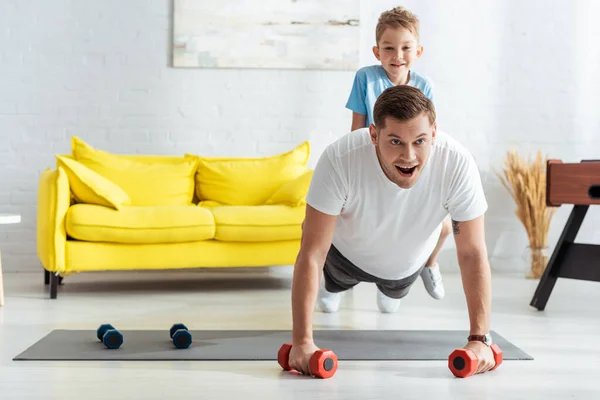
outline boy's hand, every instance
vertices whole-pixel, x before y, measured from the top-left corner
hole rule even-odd
[[[303,374],[308,376],[312,375],[309,368],[309,361],[312,356],[319,348],[312,342],[304,344],[296,345],[292,346],[289,356],[289,366],[293,369]]]
[[[467,344],[464,348],[472,351],[478,360],[478,367],[474,374],[484,373],[488,371],[495,366],[495,360],[491,348],[485,344],[479,341],[472,341],[467,343]]]

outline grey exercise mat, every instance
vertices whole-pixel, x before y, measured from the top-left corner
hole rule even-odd
[[[178,349],[173,346],[168,329],[163,331],[151,330],[123,330],[124,342],[120,349],[109,350],[97,339],[95,331],[81,330],[54,330],[12,360],[116,360],[120,361],[139,360],[172,361],[177,360],[277,360],[277,352],[283,343],[291,341],[291,331],[261,330],[236,331],[232,330],[191,330],[193,341],[189,349]],[[329,349],[334,351],[340,360],[447,360],[450,353],[456,348],[464,345],[469,332],[463,331],[433,330],[318,330],[313,333],[315,344],[322,349]],[[494,342],[502,348],[504,360],[532,360],[530,356],[495,332],[492,332]]]

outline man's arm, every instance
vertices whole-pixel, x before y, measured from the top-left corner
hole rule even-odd
[[[470,322],[470,335],[482,335],[488,333],[490,329],[491,297],[491,274],[485,241],[484,222],[484,215],[469,221],[460,222],[452,220],[453,232],[457,250],[458,262],[460,267],[463,286],[466,297]]]
[[[335,229],[337,217],[323,213],[307,204],[301,242],[301,247],[295,263],[292,286],[293,346],[313,343],[312,316],[318,291],[320,274],[330,247]]]

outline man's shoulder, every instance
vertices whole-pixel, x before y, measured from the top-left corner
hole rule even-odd
[[[439,151],[447,153],[449,157],[457,161],[463,159],[470,159],[472,155],[468,148],[456,139],[446,132],[438,129],[436,133],[435,144]]]
[[[330,158],[335,158],[340,159],[356,155],[361,150],[368,148],[371,144],[369,128],[361,128],[343,135],[327,146],[326,150]]]

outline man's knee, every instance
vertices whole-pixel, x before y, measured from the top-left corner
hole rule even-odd
[[[390,298],[399,300],[407,296],[413,283],[415,282],[408,284],[408,286],[400,288],[391,288],[380,285],[377,285],[378,290],[385,295]]]

